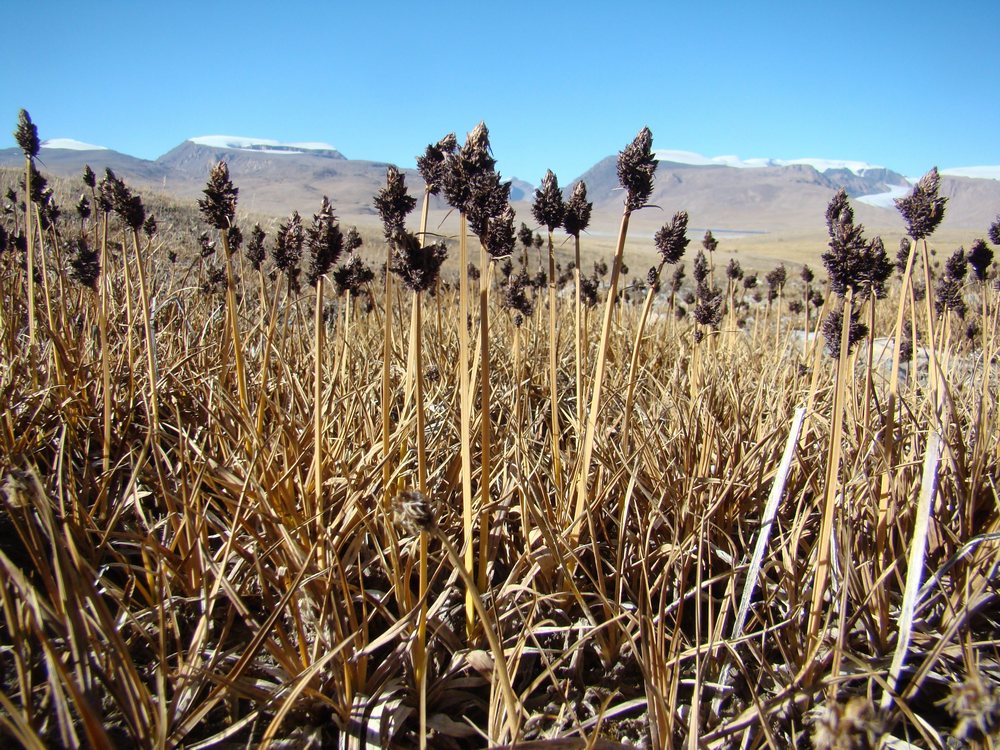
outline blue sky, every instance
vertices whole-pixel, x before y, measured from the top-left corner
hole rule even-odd
[[[917,176],[929,168],[1000,164],[1000,65],[997,61],[1000,2],[853,2],[782,2],[632,3],[546,2],[279,2],[76,2],[39,0],[5,4],[4,82],[0,88],[0,116],[8,119],[0,145],[12,146],[18,108],[27,107],[44,138],[68,137],[152,159],[191,136],[220,134],[330,143],[351,158],[386,160],[408,167],[427,144],[454,130],[461,138],[481,119],[486,121],[501,172],[537,183],[548,167],[566,184],[599,159],[622,148],[644,124],[651,127],[656,148],[786,159],[816,157],[868,161]]]

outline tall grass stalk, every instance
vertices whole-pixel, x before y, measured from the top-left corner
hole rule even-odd
[[[479,291],[480,309],[479,315],[480,333],[480,430],[481,470],[480,483],[478,572],[477,579],[479,590],[486,591],[488,584],[488,570],[490,559],[489,545],[491,530],[490,492],[492,480],[491,387],[489,305],[489,291],[494,273],[495,261],[487,252],[485,245],[481,243],[480,258],[480,287]]]
[[[607,364],[608,349],[611,337],[611,325],[624,249],[631,214],[631,210],[626,209],[622,216],[611,273],[610,285],[604,311],[600,338],[595,362],[589,411],[586,416],[586,430],[582,446],[577,481],[575,510],[572,518],[571,537],[574,543],[579,537],[589,498],[589,483],[592,465],[594,444],[601,403],[602,390]]]
[[[853,290],[849,287],[843,301],[840,345],[833,391],[831,430],[825,470],[824,497],[821,513],[821,523],[816,545],[817,552],[807,630],[810,649],[817,650],[819,645],[817,641],[824,614],[823,599],[829,592],[827,586],[831,564],[831,544],[837,495],[841,491],[840,470],[846,389],[849,370],[850,333],[853,304]]]
[[[469,302],[468,262],[467,228],[464,214],[460,214],[459,233],[459,306],[458,314],[459,352],[458,362],[460,417],[460,449],[462,496],[463,542],[465,569],[471,579],[475,572],[475,552],[473,542],[473,499],[471,479],[472,471],[472,440],[471,436],[472,400],[470,377]],[[471,639],[475,631],[475,610],[472,592],[467,589],[465,599],[465,617],[467,636]]]

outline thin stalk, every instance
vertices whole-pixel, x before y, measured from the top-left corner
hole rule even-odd
[[[160,431],[159,413],[157,391],[157,374],[155,340],[153,332],[148,289],[145,275],[144,264],[141,254],[138,230],[133,228],[132,233],[142,307],[144,332],[146,340],[147,367],[148,371],[151,420],[152,431],[154,436],[158,436]]]
[[[491,425],[490,408],[491,402],[489,336],[488,295],[495,262],[481,245],[480,254],[480,385],[481,468],[479,520],[480,533],[479,546],[478,585],[481,590],[486,590],[489,555],[491,465]]]
[[[931,267],[927,241],[925,237],[920,241],[923,259],[925,286],[925,308],[927,319],[927,339],[929,343],[929,377],[928,382],[936,419],[940,428],[942,401],[942,391],[944,384],[939,381],[939,377],[943,377],[939,372],[935,342],[935,318],[932,299],[933,293],[931,274]]]
[[[468,256],[466,221],[465,216],[461,213],[459,235],[459,360],[461,465],[463,508],[463,546],[465,553],[465,570],[471,580],[474,569],[474,553],[472,537],[473,525],[471,472],[471,417],[472,403],[470,381],[470,346],[468,328],[469,313]],[[467,635],[471,640],[475,627],[475,612],[472,592],[467,587],[465,605]]]
[[[101,270],[99,279],[100,287],[99,312],[99,330],[101,350],[103,414],[102,474],[106,478],[110,471],[111,432],[111,407],[112,399],[110,369],[110,357],[108,337],[108,265],[107,241],[108,237],[108,213],[103,215],[100,258]]]
[[[548,355],[550,411],[550,432],[552,456],[552,470],[554,475],[556,496],[560,505],[563,501],[563,484],[560,442],[558,388],[557,379],[558,373],[557,360],[558,348],[556,284],[553,233],[548,231],[548,276],[549,338]]]
[[[570,548],[575,547],[581,532],[581,523],[589,496],[588,487],[597,421],[601,403],[601,393],[606,367],[608,349],[610,342],[611,325],[623,255],[631,212],[627,208],[623,214],[613,262],[610,286],[606,302],[592,388],[592,393],[590,409],[586,417],[587,427],[583,443],[582,456],[579,467],[576,505],[572,522]]]
[[[830,569],[830,543],[833,527],[836,496],[840,486],[839,474],[844,413],[844,401],[849,358],[848,353],[853,296],[852,290],[848,289],[843,304],[843,317],[840,349],[834,391],[832,423],[825,481],[825,497],[819,537],[817,543],[817,566],[813,584],[812,601],[809,614],[808,635],[814,646],[823,616],[823,600],[826,593]]]
[[[36,221],[36,225],[38,230],[38,254],[41,266],[41,274],[43,291],[43,295],[45,302],[46,314],[50,335],[55,335],[56,329],[51,300],[51,295],[49,287],[49,277],[46,258],[44,236],[41,223],[40,208],[39,204],[34,204]],[[57,370],[59,366],[56,358]]]
[[[315,506],[312,511],[316,516],[317,526],[321,526],[321,516],[323,505],[323,469],[322,465],[323,455],[322,426],[323,411],[322,388],[322,362],[324,343],[323,306],[324,276],[320,275],[317,280],[316,287],[316,299],[314,317],[314,423],[313,427],[314,437],[314,500]]]
[[[634,341],[629,367],[627,393],[623,418],[623,444],[627,450],[629,445],[628,441],[631,423],[631,414],[634,402],[634,395],[637,378],[638,363],[640,346],[651,308],[652,302],[655,296],[655,285],[650,285],[641,313],[639,322]],[[658,279],[664,265],[662,261],[656,271],[656,278]]]
[[[384,294],[385,313],[384,318],[382,371],[381,376],[382,458],[383,462],[382,475],[382,489],[383,511],[387,513],[390,511],[392,466],[390,460],[390,363],[392,352],[392,317],[391,312],[393,287],[392,282],[392,274],[388,270],[392,260],[392,244],[387,242],[387,250]]]
[[[575,234],[574,239],[575,265],[574,270],[574,292],[575,334],[574,338],[575,358],[575,393],[576,415],[577,448],[582,438],[583,430],[583,343],[584,333],[582,323],[581,272],[580,267],[581,259],[579,234]]]
[[[417,635],[414,646],[414,674],[419,696],[419,724],[420,748],[426,748],[427,728],[427,655],[426,648],[427,626],[428,548],[428,531],[421,531],[419,535],[419,606]],[[413,347],[415,359],[415,389],[417,464],[417,482],[419,491],[423,494],[427,493],[426,478],[426,447],[422,360],[422,292],[415,292],[413,298],[413,306],[412,311],[414,322],[412,329],[415,340]]]
[[[34,243],[31,219],[31,185],[32,159],[29,155],[25,157],[25,228],[27,244],[27,292],[29,347],[33,348],[36,342],[36,335],[34,273]]]
[[[247,392],[246,378],[241,336],[239,330],[239,317],[236,300],[234,274],[232,268],[232,262],[227,231],[220,232],[225,257],[225,265],[227,277],[227,300],[228,316],[234,352],[237,379],[238,393],[241,410],[244,415],[249,415],[249,402]]]

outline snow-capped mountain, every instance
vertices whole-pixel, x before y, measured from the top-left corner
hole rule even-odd
[[[864,161],[805,157],[797,159],[743,158],[732,155],[709,157],[691,151],[659,150],[654,192],[649,201],[659,210],[641,211],[633,219],[637,230],[651,234],[671,212],[688,210],[692,225],[724,232],[790,233],[825,232],[824,211],[834,191],[844,188],[852,198],[860,221],[874,231],[903,229],[893,201],[911,191],[914,180],[891,169]],[[188,139],[155,160],[139,159],[99,146],[67,138],[47,139],[38,160],[41,171],[77,179],[85,163],[100,175],[107,166],[138,187],[169,193],[185,200],[200,198],[211,166],[224,159],[240,192],[240,206],[246,211],[280,216],[295,210],[313,212],[326,194],[340,215],[357,223],[378,222],[371,198],[384,184],[387,163],[347,158],[328,143],[284,141],[228,135],[205,135]],[[942,194],[949,198],[944,226],[983,233],[1000,210],[1000,166],[942,169]],[[622,193],[617,180],[616,156],[610,154],[577,178],[587,182],[589,199],[595,203],[591,232],[613,232],[621,215]],[[529,208],[534,186],[514,179],[511,194],[519,220],[533,225]],[[0,151],[0,165],[23,169],[23,155],[17,147]],[[411,195],[420,195],[424,185],[415,169],[403,169]],[[432,200],[433,222],[451,214],[441,198]],[[568,193],[575,181],[564,182]]]
[[[207,135],[190,138],[189,142],[199,145],[218,149],[248,151],[271,154],[300,154],[311,151],[323,151],[332,152],[337,150],[331,145],[321,142],[301,142],[287,143],[269,139],[222,135]]]
[[[655,155],[659,161],[696,166],[722,166],[745,169],[807,165],[812,167],[821,173],[831,170],[847,170],[858,176],[869,170],[884,170],[884,167],[860,161],[827,159],[806,157],[786,160],[771,158],[756,158],[744,159],[734,155],[727,155],[708,157],[695,152],[679,150],[656,150]]]
[[[109,150],[104,146],[95,145],[68,138],[54,138],[43,141],[40,145],[42,149],[54,149],[80,151],[104,151]]]
[[[990,165],[988,166],[975,166],[947,168],[939,171],[942,175],[980,179],[987,179],[1000,180],[1000,165]]]

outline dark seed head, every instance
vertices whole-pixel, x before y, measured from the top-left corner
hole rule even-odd
[[[494,258],[506,257],[512,254],[516,243],[514,227],[514,212],[509,203],[500,215],[489,219],[486,231],[481,238],[484,248]]]
[[[826,218],[830,238],[829,250],[821,255],[830,279],[832,292],[843,297],[849,289],[857,291],[863,283],[865,255],[867,244],[863,236],[864,226],[854,224],[854,214],[844,189],[839,189],[827,207]]]
[[[390,242],[398,235],[404,232],[406,216],[412,211],[416,204],[416,200],[406,192],[405,177],[395,166],[390,165],[387,169],[386,176],[386,185],[378,191],[373,200],[374,206],[382,219],[385,236]]]
[[[688,215],[686,211],[678,211],[669,222],[663,225],[656,233],[654,237],[654,242],[663,262],[667,264],[675,264],[682,258],[689,243],[686,233],[688,221]]]
[[[350,254],[362,246],[363,242],[362,238],[356,227],[350,227],[344,241],[344,250]]]
[[[717,250],[719,243],[710,230],[707,230],[703,238],[702,245],[704,247],[705,251],[711,254]]]
[[[277,231],[275,244],[272,250],[272,255],[276,268],[284,273],[291,280],[297,276],[299,262],[304,242],[304,234],[301,222],[301,218],[297,211],[294,211],[287,221],[280,224]]]
[[[265,257],[265,251],[264,244],[266,235],[259,223],[255,223],[251,231],[246,250],[246,257],[250,262],[253,269],[259,271],[262,263]]]
[[[709,274],[709,269],[706,257],[703,251],[699,250],[695,257],[693,268],[693,276],[696,284],[700,285],[706,280]]]
[[[744,273],[739,262],[735,259],[731,259],[727,267],[727,278],[733,282],[737,282],[743,278]]]
[[[436,144],[428,145],[423,156],[417,157],[417,168],[421,175],[429,192],[435,195],[440,191],[445,174],[445,168],[446,158],[457,150],[457,140],[453,132],[444,137]]]
[[[924,239],[933,233],[943,218],[947,198],[939,196],[940,179],[938,171],[935,166],[920,179],[909,196],[895,200],[895,205],[900,212],[908,228],[909,235],[915,240]]]
[[[310,253],[310,262],[306,280],[314,287],[321,276],[326,275],[337,261],[343,249],[344,239],[331,205],[327,197],[323,196],[320,211],[313,216],[313,224],[308,228],[306,240]]]
[[[397,237],[395,250],[391,260],[389,270],[398,275],[403,283],[414,292],[424,292],[434,287],[439,275],[441,266],[447,255],[447,248],[443,242],[435,243],[423,248],[415,235],[405,232]]]
[[[339,294],[349,291],[355,295],[361,292],[366,285],[374,280],[374,273],[370,266],[358,255],[351,255],[349,259],[335,270],[333,276]]]
[[[639,209],[647,204],[653,188],[653,177],[657,164],[652,151],[652,134],[648,127],[644,127],[627,147],[618,154],[617,171],[619,182],[626,191],[625,209],[628,213]]]
[[[946,311],[954,312],[960,319],[964,319],[967,312],[967,307],[962,292],[962,282],[948,274],[938,280],[935,292],[935,309],[938,315],[942,315]]]
[[[511,182],[501,182],[499,173],[494,170],[486,170],[471,176],[467,183],[469,193],[464,210],[470,230],[483,242],[491,221],[501,217],[509,206]]]
[[[674,271],[671,278],[671,291],[675,294],[681,290],[685,276],[685,272],[684,265],[678,265]]]
[[[884,245],[880,237],[876,236],[866,244],[861,253],[859,273],[859,285],[858,292],[863,298],[873,293],[877,299],[884,299],[887,294],[887,283],[892,273],[893,266],[885,250]]]
[[[15,138],[25,157],[32,159],[38,155],[40,147],[40,143],[37,128],[31,119],[29,113],[24,109],[20,109],[18,117],[18,125],[14,132]]]
[[[519,315],[523,318],[532,316],[533,304],[528,294],[528,290],[531,286],[531,280],[523,269],[516,274],[511,275],[504,289],[503,306]]]
[[[546,227],[550,233],[562,224],[565,211],[565,206],[556,175],[549,169],[542,181],[540,188],[535,191],[532,209],[532,214],[539,224]]]
[[[993,222],[988,231],[988,236],[992,245],[1000,246],[1000,216],[999,214],[994,222]]]
[[[473,183],[485,173],[494,171],[496,161],[491,157],[488,130],[482,121],[468,134],[465,144],[447,156],[441,183],[447,202],[457,210],[467,214],[469,202],[473,194]]]
[[[207,185],[203,192],[206,198],[198,200],[199,208],[208,222],[214,227],[221,230],[227,229],[235,223],[235,211],[237,202],[238,188],[234,187],[225,161],[220,161],[212,167]]]
[[[593,203],[587,201],[587,191],[586,184],[580,180],[574,187],[571,197],[565,204],[565,209],[563,219],[563,225],[567,233],[578,238],[580,233],[586,229],[590,221]]]
[[[986,280],[987,271],[993,259],[993,252],[982,239],[977,239],[972,246],[967,259],[970,266],[976,279],[981,282]]]
[[[694,317],[697,323],[716,329],[722,320],[722,306],[723,296],[721,290],[710,286],[703,280],[697,287],[697,302],[694,312]]]
[[[90,217],[91,213],[91,208],[89,199],[85,195],[81,194],[81,196],[75,207],[77,214],[81,221],[84,221]]]
[[[84,184],[88,187],[95,188],[96,182],[96,178],[95,174],[89,165],[85,165],[84,167],[82,176]]]
[[[827,342],[827,350],[833,358],[838,358],[840,354],[843,322],[843,307],[842,304],[828,314],[822,326],[822,332]],[[851,314],[851,319],[849,324],[848,343],[848,355],[853,347],[869,333],[866,325],[860,322],[858,308],[853,308]]]
[[[808,265],[804,265],[800,273],[800,277],[805,285],[811,284],[814,279],[814,273]]]
[[[769,272],[765,275],[765,280],[770,290],[776,293],[780,293],[787,280],[787,273],[785,265],[781,264]]]
[[[946,276],[960,282],[965,278],[968,266],[964,248],[960,247],[949,257],[945,263],[945,272]]]
[[[91,248],[85,235],[81,234],[73,241],[72,254],[70,260],[70,275],[73,280],[85,287],[95,290],[100,272],[99,251]]]

